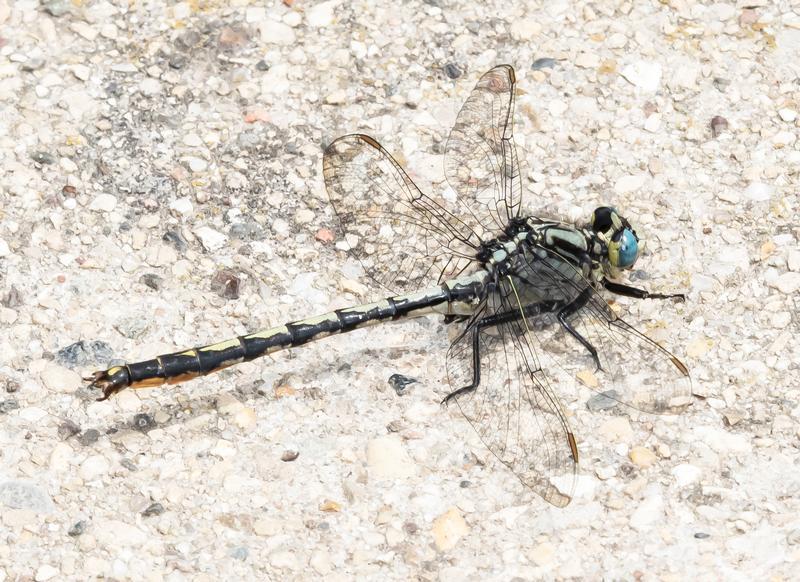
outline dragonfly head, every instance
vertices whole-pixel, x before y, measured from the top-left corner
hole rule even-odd
[[[592,213],[591,228],[605,244],[607,251],[606,261],[611,271],[631,269],[637,260],[640,250],[639,238],[627,220],[619,214],[614,207],[599,207]]]

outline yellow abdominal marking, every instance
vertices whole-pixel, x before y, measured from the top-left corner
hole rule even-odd
[[[238,338],[227,340],[222,342],[201,348],[202,351],[222,351],[230,348],[239,346],[240,344]],[[195,356],[194,350],[190,350],[184,354]]]
[[[246,339],[256,338],[263,339],[269,339],[277,335],[282,334],[288,334],[288,329],[285,325],[277,327],[264,330],[245,336]]]

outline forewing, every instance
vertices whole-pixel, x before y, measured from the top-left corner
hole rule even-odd
[[[520,170],[513,137],[513,123],[515,79],[514,69],[508,65],[500,65],[490,70],[481,77],[461,109],[447,142],[445,154],[445,173],[447,181],[457,194],[461,204],[477,224],[503,229],[511,219],[519,215],[521,196]]]
[[[474,346],[478,344],[480,380],[476,389],[458,394],[452,398],[488,449],[526,485],[551,504],[562,507],[570,502],[575,485],[578,457],[576,443],[560,404],[539,364],[526,324],[510,280],[500,284],[498,292],[490,295],[460,337],[452,344],[447,357],[448,380],[453,391],[473,383]],[[512,320],[481,328],[479,324],[484,318],[511,313]]]
[[[328,195],[340,223],[341,232],[352,256],[359,260],[368,275],[380,286],[393,293],[408,292],[461,273],[472,261],[480,241],[475,232],[441,204],[421,192],[394,158],[373,138],[359,133],[340,137],[328,146],[323,156],[323,173]]]
[[[565,320],[575,331],[596,349],[601,369],[597,371],[594,360],[588,349],[561,325],[554,311],[529,317],[530,324],[534,326],[541,356],[552,376],[559,381],[569,381],[577,377],[584,384],[640,411],[651,413],[680,413],[692,403],[691,381],[687,367],[674,355],[620,318],[573,265],[547,249],[536,248],[522,254],[515,270],[518,286],[530,298],[540,300],[548,298],[562,305],[585,303]]]

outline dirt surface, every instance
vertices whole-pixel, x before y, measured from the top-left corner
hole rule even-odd
[[[717,3],[671,0],[636,2],[339,2],[125,2],[0,0],[0,580],[420,579],[425,580],[594,579],[796,580],[800,558],[800,343],[800,231],[798,227],[800,5],[796,1]],[[603,401],[579,381],[558,390],[582,456],[573,503],[558,510],[527,489],[485,449],[455,408],[438,404],[448,392],[444,362],[452,327],[434,318],[374,327],[274,355],[165,390],[127,391],[100,403],[79,377],[115,362],[134,361],[383,297],[345,251],[322,182],[322,149],[337,136],[357,130],[372,135],[393,153],[425,191],[444,191],[443,147],[461,104],[483,72],[502,62],[517,68],[516,136],[522,153],[526,211],[580,222],[602,203],[619,207],[648,245],[630,280],[653,291],[687,293],[686,303],[615,300],[624,319],[674,351],[690,367],[695,402],[677,417],[639,414]],[[399,396],[387,380],[395,372],[416,378]]]

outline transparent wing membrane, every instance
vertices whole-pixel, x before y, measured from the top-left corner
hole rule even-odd
[[[445,159],[445,174],[448,182],[458,195],[460,201],[476,223],[490,227],[495,231],[500,231],[506,227],[510,219],[518,216],[521,202],[521,186],[519,165],[513,138],[514,93],[516,80],[513,68],[507,65],[501,65],[490,70],[481,77],[461,109],[446,144]]]
[[[539,363],[516,290],[511,279],[501,281],[497,291],[488,296],[482,310],[471,320],[463,334],[452,344],[447,357],[448,382],[455,391],[453,400],[488,449],[526,485],[553,505],[561,507],[569,503],[574,488],[578,461],[576,445],[560,403]],[[475,385],[473,390],[463,390],[465,386]]]
[[[576,377],[582,378],[584,384],[599,392],[611,393],[613,398],[626,405],[646,413],[679,413],[692,403],[691,381],[686,367],[678,358],[620,318],[575,267],[548,249],[536,248],[519,255],[519,263],[514,270],[514,279],[529,301],[542,294],[562,305],[573,305],[574,312],[565,316],[565,320],[577,334],[596,350],[597,362],[586,345],[563,326],[558,318],[558,311],[552,311],[529,317],[543,365],[558,382],[573,382]]]
[[[377,284],[393,293],[412,291],[460,273],[471,263],[480,244],[479,236],[452,212],[420,191],[395,159],[374,139],[358,133],[337,139],[324,151],[323,172],[329,198],[338,217],[344,239],[352,256],[359,260],[366,272]]]

